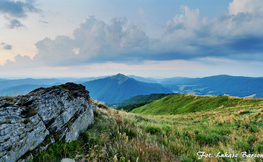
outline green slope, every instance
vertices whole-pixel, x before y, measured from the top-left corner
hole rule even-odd
[[[143,102],[149,102],[147,101],[157,100],[162,98],[170,94],[166,93],[152,93],[154,94],[144,95],[140,95],[134,96],[123,101],[119,103],[115,103],[110,105],[110,106],[115,108],[135,104]]]
[[[138,108],[132,110],[131,112],[136,113],[142,114],[161,115],[167,115],[187,113],[194,112],[207,111],[212,110],[218,108],[234,107],[238,105],[257,105],[263,102],[263,99],[250,99],[236,98],[225,96],[219,96],[215,97],[207,96],[199,96],[180,94],[175,94],[173,95],[169,95],[161,99],[157,100]]]

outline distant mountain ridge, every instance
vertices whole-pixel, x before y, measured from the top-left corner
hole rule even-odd
[[[123,89],[127,88],[126,93],[134,95],[146,95],[150,93],[160,92],[161,93],[175,93],[186,94],[209,95],[217,96],[218,95],[227,95],[241,97],[246,97],[248,96],[258,98],[263,98],[263,77],[250,77],[236,76],[222,75],[212,76],[201,78],[196,78],[178,77],[159,79],[147,77],[137,76],[131,75],[127,76],[120,74],[120,76],[116,75],[110,76],[90,77],[82,78],[63,78],[41,79],[35,79],[31,78],[23,79],[11,79],[0,78],[0,95],[11,95],[24,94],[25,92],[29,92],[34,89],[40,87],[50,86],[58,84],[62,84],[68,82],[74,82],[80,84],[89,82],[93,84],[96,79],[96,83],[89,90],[95,97],[100,99],[100,101],[104,101],[110,98],[114,101],[120,101],[131,97],[133,96],[126,96]],[[110,97],[103,93],[112,95],[118,98]],[[120,96],[116,92],[116,90],[120,92]],[[138,93],[142,88],[142,93]],[[125,96],[123,99],[121,96],[121,94]],[[150,83],[152,85],[147,85],[146,83]],[[145,90],[145,86],[148,87]],[[132,87],[138,87],[133,89]],[[115,83],[116,79],[118,81]],[[135,84],[136,80],[138,82]],[[154,91],[158,89],[158,91]]]
[[[155,83],[147,83],[138,81],[132,78],[126,76],[122,74],[118,74],[113,76],[86,82],[82,83],[90,93],[91,97],[96,100],[105,102],[110,104],[114,103],[118,103],[133,96],[140,95],[145,95],[155,93],[173,93],[171,90],[159,84]]]
[[[160,83],[171,89],[175,92],[180,93],[184,93],[202,95],[215,95],[213,96],[222,95],[228,95],[233,96],[244,97],[253,95],[257,98],[263,98],[263,78],[261,77],[256,78],[250,77],[236,76],[222,75],[218,75],[216,76],[212,76],[208,77],[191,79],[186,82],[183,84],[174,82],[174,84],[168,84]]]
[[[57,84],[61,82],[60,80],[56,79],[39,79],[27,78],[25,79],[21,79],[9,80],[1,79],[0,82],[0,89],[4,89],[5,88],[17,86],[26,84],[35,85],[48,85]]]
[[[88,81],[93,80],[100,78],[105,78],[103,77],[93,77],[77,78],[73,78],[67,77],[69,78],[55,78],[47,79],[49,78],[36,79],[32,78],[18,79],[6,79],[0,78],[0,96],[12,96],[20,94],[24,94],[29,92],[37,88],[42,87],[48,87],[54,85],[62,84],[68,82],[80,83]]]
[[[25,94],[31,91],[40,87],[48,87],[52,85],[36,85],[26,84],[22,84],[24,85],[19,85],[6,88],[1,89],[0,92],[0,96],[13,96]]]

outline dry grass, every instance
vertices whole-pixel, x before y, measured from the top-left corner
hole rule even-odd
[[[84,133],[79,140],[80,145],[84,147],[73,153],[65,152],[62,157],[69,157],[74,158],[76,154],[82,154],[84,158],[90,161],[121,161],[125,162],[168,161],[242,161],[260,161],[263,159],[257,158],[247,158],[241,157],[241,152],[245,151],[251,154],[263,154],[263,112],[262,114],[263,106],[260,104],[256,106],[241,105],[224,109],[216,109],[206,112],[198,112],[175,115],[140,115],[112,109],[98,108],[98,116],[95,117],[95,124]],[[215,157],[198,159],[197,151],[204,151],[211,154]],[[219,151],[222,154],[226,153],[238,154],[238,158],[232,158],[216,157]],[[52,162],[52,158],[59,156],[47,151],[48,153],[43,155]],[[42,158],[36,158],[38,161]]]

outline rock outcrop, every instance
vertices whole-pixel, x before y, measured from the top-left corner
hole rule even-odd
[[[36,148],[40,144],[41,144],[48,135],[52,142],[58,141],[65,138],[66,142],[69,142],[77,139],[81,131],[86,129],[93,121],[94,117],[93,113],[96,109],[96,107],[89,97],[89,92],[85,90],[85,87],[79,84],[69,83],[48,88],[39,88],[25,95],[21,95],[16,97],[5,97],[0,99],[0,162],[11,162],[16,161],[27,152]]]

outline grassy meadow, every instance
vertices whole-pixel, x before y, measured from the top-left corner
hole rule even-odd
[[[47,150],[42,152],[34,151],[32,153],[34,157],[33,161],[44,161],[48,162],[53,161],[58,161],[62,158],[66,157],[84,161],[86,160],[90,161],[139,162],[158,161],[162,162],[169,161],[180,161],[184,162],[199,161],[211,161],[215,162],[220,161],[262,161],[261,157],[242,157],[244,150],[247,154],[263,154],[263,101],[259,99],[255,100],[230,97],[226,97],[222,100],[216,97],[211,98],[207,100],[203,98],[205,104],[217,106],[207,110],[203,107],[197,112],[186,112],[175,115],[154,115],[130,113],[109,108],[101,104],[96,104],[100,107],[95,114],[95,123],[80,135],[79,139],[70,143],[66,143],[63,140],[53,145]],[[184,96],[198,101],[200,96],[192,96],[186,95]],[[196,155],[200,150],[208,157]],[[222,156],[227,154],[238,157],[231,158]],[[220,157],[216,157],[219,152]],[[190,106],[187,104],[181,104]]]

